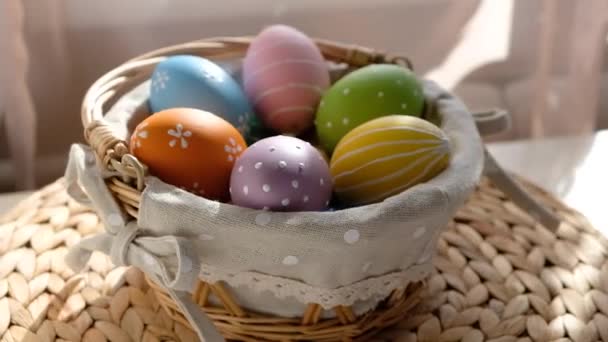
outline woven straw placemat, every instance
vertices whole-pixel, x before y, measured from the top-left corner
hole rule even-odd
[[[557,211],[564,223],[555,234],[536,224],[530,216],[520,210],[485,180],[468,203],[460,212],[440,239],[435,264],[438,271],[429,279],[422,302],[398,324],[378,337],[375,341],[538,341],[563,340],[608,342],[608,241],[592,228],[582,216],[530,184],[525,185],[541,202]],[[86,271],[75,275],[63,261],[67,248],[86,236],[102,230],[99,219],[91,210],[76,203],[66,195],[63,182],[59,180],[37,192],[0,219],[0,335],[4,341],[196,341],[195,336],[188,328],[171,320],[160,307],[141,272],[133,268],[114,267],[105,255],[95,253]]]

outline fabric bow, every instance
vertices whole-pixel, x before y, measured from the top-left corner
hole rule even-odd
[[[199,274],[200,268],[194,246],[188,239],[175,236],[145,236],[139,235],[145,230],[138,226],[136,221],[127,221],[105,183],[104,179],[115,174],[101,170],[90,147],[79,145],[73,145],[70,152],[70,158],[65,175],[68,193],[76,200],[84,204],[95,204],[95,208],[105,225],[107,231],[84,239],[70,249],[66,257],[67,264],[76,272],[80,271],[85,267],[94,251],[99,251],[110,256],[113,263],[119,266],[135,266],[142,270],[154,281],[162,285],[179,307],[181,311],[190,322],[201,340],[209,342],[220,342],[225,341],[211,321],[192,300],[190,293],[194,286]]]

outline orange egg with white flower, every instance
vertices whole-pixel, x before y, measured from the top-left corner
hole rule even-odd
[[[246,143],[238,130],[225,120],[211,113],[201,110],[186,108],[173,108],[156,113],[142,121],[136,128],[131,137],[130,144],[131,153],[141,162],[148,166],[151,175],[157,177],[165,182],[206,198],[223,201],[228,200],[230,175],[235,161],[246,148]]]

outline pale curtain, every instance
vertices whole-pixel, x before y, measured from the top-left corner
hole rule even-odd
[[[69,133],[55,127],[49,127],[45,121],[40,126],[40,118],[58,115],[46,101],[41,101],[40,96],[32,96],[33,90],[39,95],[42,91],[54,97],[54,101],[60,104],[66,102],[66,96],[81,96],[71,90],[71,72],[70,59],[67,42],[67,19],[66,2],[62,0],[0,0],[0,82],[0,131],[0,145],[6,142],[11,160],[13,182],[17,190],[32,189],[40,185],[38,180],[48,181],[49,177],[45,175],[48,169],[63,170],[64,161],[59,160],[59,167],[45,162],[50,158],[41,158],[37,147],[47,145],[58,137]],[[51,118],[59,127],[63,126],[63,120],[78,121],[78,112],[64,109],[63,115]],[[29,39],[28,34],[32,31],[41,32],[35,43]],[[38,141],[41,134],[47,137],[44,141]],[[51,175],[52,179],[59,175]],[[38,55],[32,55],[32,50]]]
[[[34,187],[34,170],[35,148],[36,120],[33,102],[27,84],[28,57],[23,34],[23,20],[24,16],[22,2],[18,0],[2,0],[0,4],[0,48],[2,52],[0,68],[0,104],[4,107],[0,108],[4,115],[4,125],[11,156],[13,160],[13,171],[17,189],[30,189]]]
[[[536,87],[529,117],[532,138],[540,138],[547,135],[577,135],[588,134],[594,131],[597,120],[600,100],[600,85],[602,73],[602,64],[607,44],[608,26],[608,0],[590,0],[571,2],[570,6],[558,7],[556,0],[543,0],[540,20],[542,24],[540,42],[538,48],[535,81]],[[569,48],[564,57],[567,68],[563,87],[557,90],[550,88],[549,79],[560,61],[555,56],[553,43],[559,39],[567,39]],[[556,18],[559,10],[573,12],[570,35],[565,37],[556,36],[559,23]],[[550,107],[552,92],[560,104],[552,111]],[[599,113],[604,116],[608,113]]]

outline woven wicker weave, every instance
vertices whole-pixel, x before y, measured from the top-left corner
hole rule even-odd
[[[364,338],[397,321],[401,315],[417,303],[420,284],[413,284],[404,289],[396,290],[371,313],[357,317],[349,307],[341,306],[334,308],[336,319],[321,319],[322,309],[318,304],[310,303],[300,319],[261,316],[241,308],[227,289],[222,283],[208,284],[200,281],[194,294],[194,300],[201,305],[225,337],[251,341],[268,340],[277,341],[298,340],[339,341],[356,337]],[[127,145],[101,120],[107,108],[125,92],[149,77],[156,64],[171,55],[182,54],[200,55],[209,58],[226,58],[243,57],[251,38],[218,38],[189,43],[158,50],[133,59],[106,74],[91,86],[83,102],[82,117],[86,139],[104,165],[111,171],[118,171],[123,177],[109,180],[108,186],[128,214],[137,218],[146,167],[129,154]],[[399,57],[389,57],[365,48],[343,45],[317,39],[317,44],[326,59],[335,62],[346,63],[352,67],[358,67],[373,63],[396,63],[412,67],[407,59]],[[152,284],[153,288],[158,291],[161,304],[176,321],[188,324],[176,305],[160,286]],[[221,307],[208,307],[208,299],[210,293],[220,300]]]
[[[531,186],[525,186],[540,202],[556,211],[565,221],[555,234],[536,224],[529,215],[520,211],[495,188],[485,180],[466,206],[462,208],[439,241],[438,254],[434,261],[437,270],[420,296],[420,302],[393,327],[381,333],[371,340],[376,342],[435,341],[492,341],[496,342],[529,341],[608,341],[608,242],[578,213],[567,208],[551,196]],[[186,326],[168,315],[139,271],[133,268],[114,267],[107,256],[96,252],[83,272],[75,275],[63,262],[66,249],[88,235],[101,232],[103,228],[98,218],[91,209],[81,206],[67,196],[61,180],[33,194],[0,219],[0,341],[59,341],[124,342],[193,341],[197,339]]]

